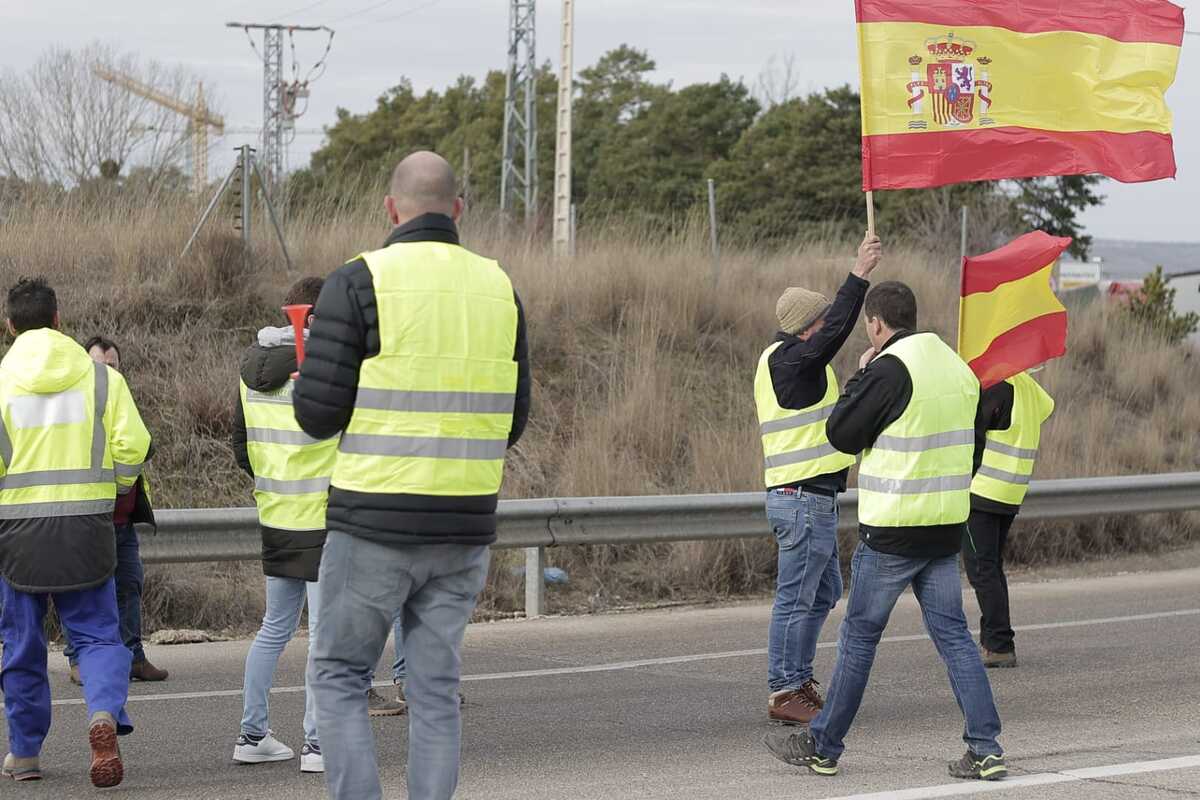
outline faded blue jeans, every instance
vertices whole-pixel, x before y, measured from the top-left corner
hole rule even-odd
[[[266,576],[267,605],[262,624],[246,657],[244,683],[244,709],[240,732],[257,736],[264,736],[269,730],[269,695],[279,657],[297,630],[306,599],[309,607],[309,651],[314,648],[318,639],[320,585],[295,578]],[[306,680],[305,711],[303,723],[305,740],[308,744],[319,746],[318,728],[313,692]]]
[[[457,786],[461,743],[461,720],[458,694],[463,636],[486,577],[490,554],[487,546],[447,545],[387,546],[330,529],[321,560],[321,636],[310,651],[309,682],[316,700],[318,726],[322,735],[327,788],[332,800],[381,800],[381,791],[374,737],[362,686],[374,669],[398,614],[401,618],[408,671],[406,690],[409,716],[408,797],[412,800],[450,800]]]
[[[1003,754],[997,739],[1001,724],[981,656],[968,628],[963,609],[957,554],[935,559],[912,558],[881,553],[860,542],[852,559],[851,587],[838,644],[838,656],[823,710],[811,724],[811,733],[820,755],[837,760],[844,751],[844,739],[860,706],[874,660],[876,649],[896,602],[904,589],[911,585],[920,606],[927,631],[947,669],[951,686],[965,721],[963,739],[971,751],[980,756]]]
[[[839,563],[837,538],[838,510],[836,498],[812,493],[788,493],[773,489],[767,493],[767,517],[778,544],[778,568],[777,587],[769,631],[768,648],[768,683],[771,692],[800,688],[813,677],[812,664],[823,624],[842,594],[843,586]]]

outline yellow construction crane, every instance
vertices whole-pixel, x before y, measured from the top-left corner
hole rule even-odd
[[[211,125],[218,136],[224,133],[224,118],[208,111],[204,95],[202,82],[198,83],[194,102],[189,102],[172,97],[129,76],[98,64],[93,66],[93,72],[100,78],[123,88],[132,93],[178,113],[189,120],[192,143],[192,178],[191,185],[193,193],[198,195],[203,193],[207,185],[208,129]]]

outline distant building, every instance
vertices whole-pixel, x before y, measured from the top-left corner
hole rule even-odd
[[[1174,305],[1176,312],[1181,314],[1191,312],[1200,313],[1200,270],[1174,274],[1169,277],[1168,286],[1176,291]],[[1192,335],[1191,339],[1194,344],[1200,347],[1200,331]]]

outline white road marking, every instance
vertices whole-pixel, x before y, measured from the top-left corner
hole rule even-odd
[[[859,794],[826,799],[826,800],[925,800],[931,798],[972,795],[979,793],[1005,791],[1056,784],[1071,783],[1129,775],[1200,767],[1200,755],[1195,755],[1152,761],[1146,761],[1034,774],[994,782],[962,781],[952,784]]]
[[[549,668],[495,673],[485,673],[462,676],[462,682],[476,682],[622,671],[641,668],[766,655],[766,648],[751,649],[654,658],[590,665]],[[1132,615],[1034,624],[1015,627],[1015,631],[1022,632],[1125,623],[1170,618],[1187,617],[1200,615],[1200,608]],[[128,703],[229,697],[241,697],[242,689],[220,690],[176,693],[130,694]],[[881,644],[928,641],[928,634],[882,637]],[[304,692],[304,686],[272,687],[271,694],[285,694]],[[68,706],[85,704],[82,698],[53,700],[52,706]],[[818,649],[836,648],[836,641],[818,643]],[[375,682],[376,687],[392,686],[392,681]]]

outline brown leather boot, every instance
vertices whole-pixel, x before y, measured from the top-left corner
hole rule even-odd
[[[98,712],[92,716],[88,736],[91,753],[90,778],[93,785],[98,788],[107,788],[119,785],[123,778],[123,765],[118,745],[116,721],[112,715],[106,712]]]
[[[82,679],[80,673],[78,664],[71,664],[69,671],[69,679],[71,683],[78,686],[82,686]]]
[[[819,691],[819,684],[814,680],[811,679],[801,686],[801,691],[805,692],[816,709],[821,710],[824,706],[824,702]]]
[[[1015,650],[1007,653],[999,653],[990,651],[984,648],[982,652],[982,657],[985,668],[1013,668],[1017,667],[1017,659],[1015,654]]]
[[[138,680],[146,682],[158,682],[167,680],[169,674],[167,670],[162,669],[155,667],[148,659],[132,663],[130,674],[130,680]]]
[[[778,691],[771,695],[768,702],[768,713],[769,719],[786,724],[796,724],[807,725],[816,717],[820,710],[819,706],[814,703],[812,698],[804,688]]]

